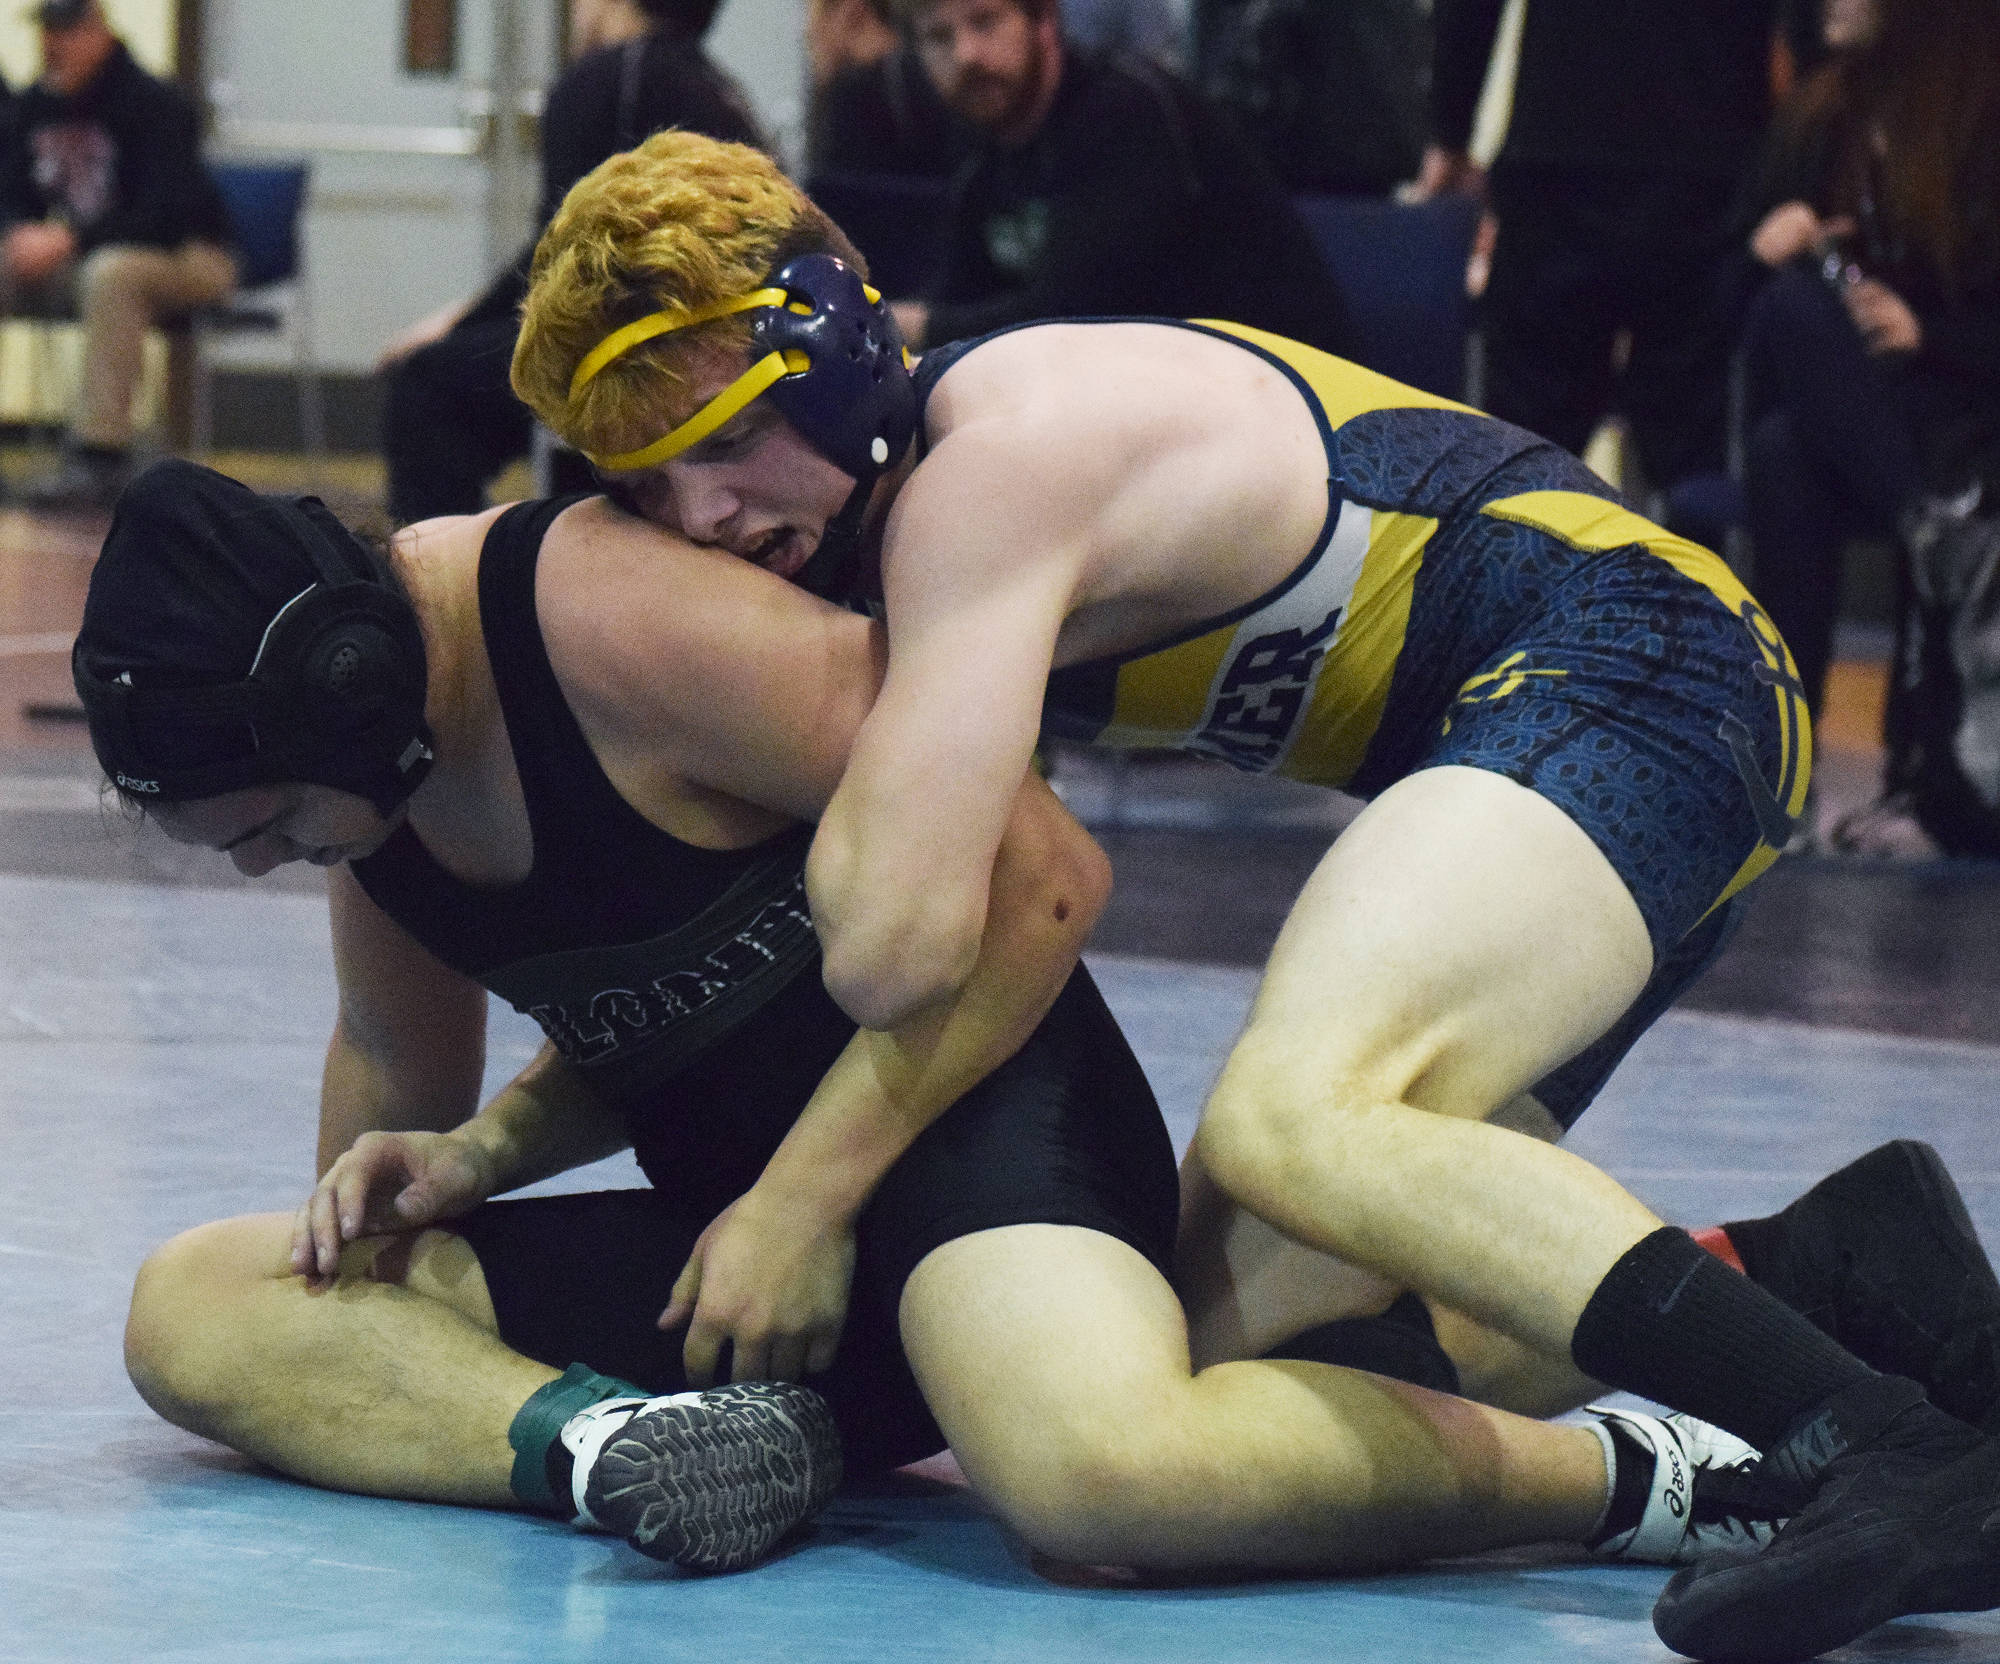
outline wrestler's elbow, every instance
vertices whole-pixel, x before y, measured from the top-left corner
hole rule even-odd
[[[836,846],[823,850],[824,837],[816,843],[807,870],[808,892],[822,953],[824,981],[830,995],[858,1024],[871,1029],[894,1029],[925,1008],[954,997],[970,977],[979,955],[985,910],[984,893],[959,894],[949,885],[912,878],[904,882],[868,882]]]
[[[1065,812],[1046,819],[1029,837],[1003,842],[995,877],[992,905],[996,911],[1008,904],[1009,883],[1022,886],[1025,911],[1052,931],[1055,940],[1078,952],[1108,903],[1114,885],[1111,864],[1100,844]]]
[[[861,929],[821,930],[824,981],[831,996],[860,1026],[881,1030],[896,1029],[926,1008],[952,1000],[969,980],[979,955],[980,933],[978,917],[953,921],[934,906],[896,909],[890,918],[861,922]]]

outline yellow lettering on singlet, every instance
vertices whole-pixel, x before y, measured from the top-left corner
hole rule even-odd
[[[1209,693],[1233,637],[1235,625],[1227,625],[1180,644],[1127,663],[1119,668],[1112,719],[1092,743],[1103,746],[1140,749],[1180,743],[1200,726],[1205,713]]]
[[[1380,722],[1396,664],[1406,638],[1415,572],[1439,523],[1435,518],[1377,510],[1372,512],[1368,552],[1351,601],[1315,687],[1312,703],[1282,773],[1312,784],[1343,786],[1359,767]]]
[[[1811,773],[1811,734],[1809,713],[1796,691],[1797,671],[1788,648],[1759,604],[1727,565],[1712,552],[1671,534],[1619,504],[1578,492],[1552,490],[1523,493],[1483,504],[1482,514],[1535,527],[1578,549],[1597,553],[1637,544],[1715,594],[1750,634],[1766,664],[1790,685],[1774,686],[1780,723],[1781,775],[1792,783],[1782,807],[1793,818],[1803,812]],[[1773,862],[1781,851],[1761,841],[1714,902],[1716,907],[1744,888]]]

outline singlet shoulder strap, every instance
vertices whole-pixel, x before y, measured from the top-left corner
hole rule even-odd
[[[481,552],[478,586],[482,630],[537,849],[545,848],[545,834],[581,819],[616,825],[634,813],[607,780],[568,704],[549,660],[535,605],[536,573],[543,540],[556,517],[582,499],[582,495],[511,505],[490,526]]]

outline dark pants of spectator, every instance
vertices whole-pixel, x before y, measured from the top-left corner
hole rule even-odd
[[[1855,535],[1895,537],[1901,516],[1922,487],[1914,406],[1920,392],[1906,361],[1869,355],[1837,292],[1810,266],[1800,262],[1771,276],[1752,303],[1745,334],[1753,420],[1746,457],[1749,522],[1755,550],[1754,590],[1792,649],[1813,714],[1819,711],[1839,611],[1842,546]]]
[[[532,426],[530,412],[514,397],[507,378],[517,331],[515,319],[506,316],[468,321],[402,361],[390,374],[384,425],[390,514],[399,524],[449,514],[475,513],[486,506],[486,484],[509,463],[529,455]]]
[[[1648,483],[1661,490],[1690,475],[1722,469],[1731,336],[1714,281],[1731,205],[1731,185],[1699,176],[1635,177],[1625,172],[1503,164],[1495,173],[1493,197],[1499,227],[1482,314],[1486,356],[1486,409],[1579,453],[1598,424],[1614,409],[1625,415]],[[1615,344],[1620,331],[1629,332],[1630,354],[1619,364]]]

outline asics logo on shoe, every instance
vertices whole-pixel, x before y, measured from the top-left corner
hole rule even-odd
[[[1599,1434],[1611,1459],[1612,1507],[1616,1505],[1625,1460],[1651,1461],[1639,1518],[1587,1544],[1600,1557],[1659,1564],[1685,1564],[1704,1553],[1753,1547],[1771,1539],[1780,1517],[1778,1501],[1757,1483],[1758,1453],[1738,1438],[1682,1413],[1663,1418],[1598,1404]]]
[[[1656,1460],[1663,1460],[1666,1470],[1661,1498],[1662,1505],[1677,1519],[1684,1519],[1689,1507],[1690,1476],[1679,1447],[1670,1442],[1663,1451],[1656,1453]]]

